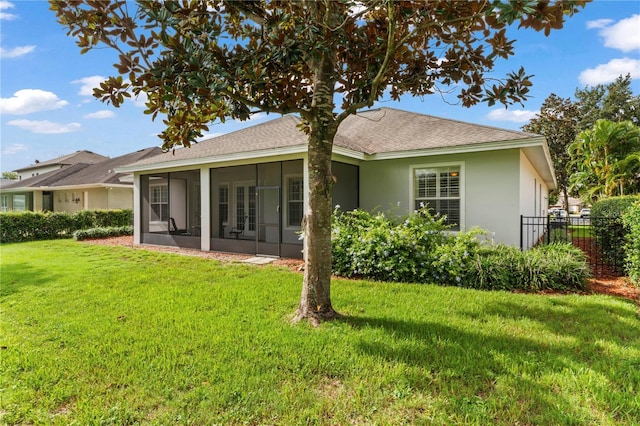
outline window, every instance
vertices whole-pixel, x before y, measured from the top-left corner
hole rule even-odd
[[[460,182],[461,166],[446,166],[444,167],[422,167],[414,169],[414,191],[415,209],[418,210],[423,207],[426,207],[432,215],[446,216],[445,224],[450,225],[452,230],[460,230],[461,210]]]
[[[169,220],[168,197],[168,185],[157,185],[150,187],[150,195],[151,221],[155,221],[166,222]]]
[[[26,209],[26,195],[13,195],[13,210],[16,211],[25,211]]]
[[[221,225],[227,225],[229,218],[229,190],[228,186],[224,185],[219,187],[218,191],[219,191],[219,218]]]
[[[6,195],[2,195],[1,198],[1,211],[6,212],[7,212],[9,208],[8,205],[8,196]]]
[[[291,177],[287,179],[287,227],[300,227],[303,216],[304,182],[302,177]]]
[[[245,231],[245,235],[251,235],[256,229],[256,185],[248,185],[238,184],[235,189],[236,190],[235,211],[236,229]]]

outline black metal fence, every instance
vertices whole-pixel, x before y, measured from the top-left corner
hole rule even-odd
[[[619,276],[624,274],[624,248],[626,232],[619,217],[596,217],[590,218],[551,216],[539,217],[521,216],[521,224],[520,245],[523,250],[542,244],[561,241],[570,242],[584,251],[594,276]]]

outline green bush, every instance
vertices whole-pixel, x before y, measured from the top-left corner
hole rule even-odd
[[[332,220],[332,247],[333,269],[336,274],[348,277],[359,276],[382,281],[421,281],[429,271],[429,266],[433,260],[433,253],[436,247],[448,238],[443,232],[446,228],[443,218],[435,219],[425,212],[412,214],[403,221],[395,222],[386,217],[384,213],[372,213],[361,210],[342,212],[335,210]]]
[[[583,252],[570,244],[557,243],[523,252],[516,248],[502,245],[488,245],[483,242],[484,231],[476,230],[448,235],[441,219],[434,219],[425,212],[415,213],[402,222],[394,222],[381,213],[373,214],[357,210],[353,212],[341,213],[337,212],[334,216],[332,241],[333,249],[333,269],[335,274],[350,277],[356,276],[382,281],[431,283],[481,289],[525,290],[530,291],[547,289],[566,290],[582,290],[586,288],[589,271]]]
[[[622,196],[606,198],[599,201],[594,204],[591,209],[591,217],[621,217],[631,205],[640,199],[640,195],[630,195],[628,196]]]
[[[480,289],[537,291],[548,289],[568,291],[586,289],[590,274],[584,253],[579,249],[568,243],[553,243],[546,245],[542,245],[526,251],[522,251],[517,248],[503,245],[498,245],[485,248],[479,252],[474,267],[468,277],[468,287]]]
[[[627,241],[624,247],[626,252],[625,259],[625,268],[630,278],[636,285],[640,285],[640,201],[637,201],[628,208],[622,218],[624,223],[629,231],[627,235]]]
[[[613,264],[619,264],[620,260],[625,258],[624,246],[628,229],[627,230],[621,218],[625,213],[636,201],[640,200],[640,196],[634,195],[607,198],[599,201],[592,206],[590,222],[599,246],[601,247],[603,257],[606,262]]]
[[[20,212],[0,212],[0,239],[1,243],[64,238],[71,238],[75,230],[103,227],[114,227],[131,226],[133,222],[133,214],[131,209],[125,210],[96,210],[80,211],[75,213],[57,212],[34,212],[30,211]]]
[[[120,227],[101,227],[88,229],[78,230],[73,233],[73,239],[80,241],[88,239],[102,238],[122,236],[127,235],[133,235],[133,226],[122,226]]]

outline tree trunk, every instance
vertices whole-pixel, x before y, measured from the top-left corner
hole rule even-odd
[[[308,207],[303,220],[305,272],[300,303],[293,321],[296,322],[307,318],[314,326],[323,320],[334,319],[337,315],[332,306],[330,295],[331,273],[332,269],[331,238],[332,191],[334,180],[331,170],[332,147],[338,124],[334,115],[334,106],[333,99],[335,82],[333,53],[326,52],[315,64],[314,95],[311,112],[306,118],[310,129],[308,144],[308,172],[309,178]]]
[[[316,326],[321,321],[334,318],[336,314],[331,304],[330,291],[332,265],[331,242],[331,216],[332,212],[331,195],[333,180],[331,172],[331,148],[333,137],[325,132],[316,133],[313,129],[309,139],[308,153],[309,157],[308,165],[309,179],[309,204],[303,221],[305,270],[301,298],[294,322],[303,319],[307,319]]]

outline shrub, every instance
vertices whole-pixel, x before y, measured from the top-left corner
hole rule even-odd
[[[640,285],[640,201],[638,201],[631,205],[623,216],[623,222],[629,231],[627,235],[627,241],[624,247],[626,252],[625,259],[625,268],[630,278],[636,285]]]
[[[365,278],[384,281],[431,283],[481,289],[525,290],[529,291],[546,289],[569,290],[582,290],[586,288],[589,271],[583,251],[566,243],[556,243],[523,252],[516,248],[502,245],[488,245],[483,243],[484,231],[474,230],[448,235],[441,219],[432,218],[425,212],[414,213],[401,222],[394,222],[381,213],[373,214],[359,210],[351,212],[334,214],[332,242],[333,248],[333,269],[335,274],[349,277],[358,276]]]
[[[380,212],[374,214],[363,210],[344,212],[335,210],[332,220],[332,241],[333,269],[336,274],[349,277],[360,276],[382,281],[412,281],[421,280],[428,272],[434,249],[448,238],[442,233],[446,229],[443,218],[437,219],[432,217],[426,212],[412,214],[403,221],[395,223]]]
[[[595,236],[601,249],[604,260],[612,264],[618,264],[619,259],[624,259],[625,255],[624,250],[624,244],[628,231],[623,224],[622,217],[625,213],[636,201],[640,200],[640,196],[635,195],[633,196],[627,196],[613,197],[601,200],[594,204],[592,208],[590,221]]]
[[[59,212],[34,212],[30,211],[20,212],[0,212],[0,239],[1,243],[64,238],[71,238],[75,230],[101,227],[112,227],[131,226],[133,222],[131,209],[125,210],[90,210],[73,213]]]
[[[584,253],[579,249],[570,244],[564,243],[554,243],[546,245],[542,245],[526,251],[522,251],[515,247],[500,245],[483,248],[478,255],[468,277],[467,286],[472,288],[498,290],[515,290],[536,291],[550,289],[568,291],[586,289],[590,274]]]
[[[120,227],[101,227],[88,229],[78,230],[73,233],[73,239],[80,241],[88,239],[102,238],[122,236],[127,235],[133,235],[133,226],[122,226]]]

